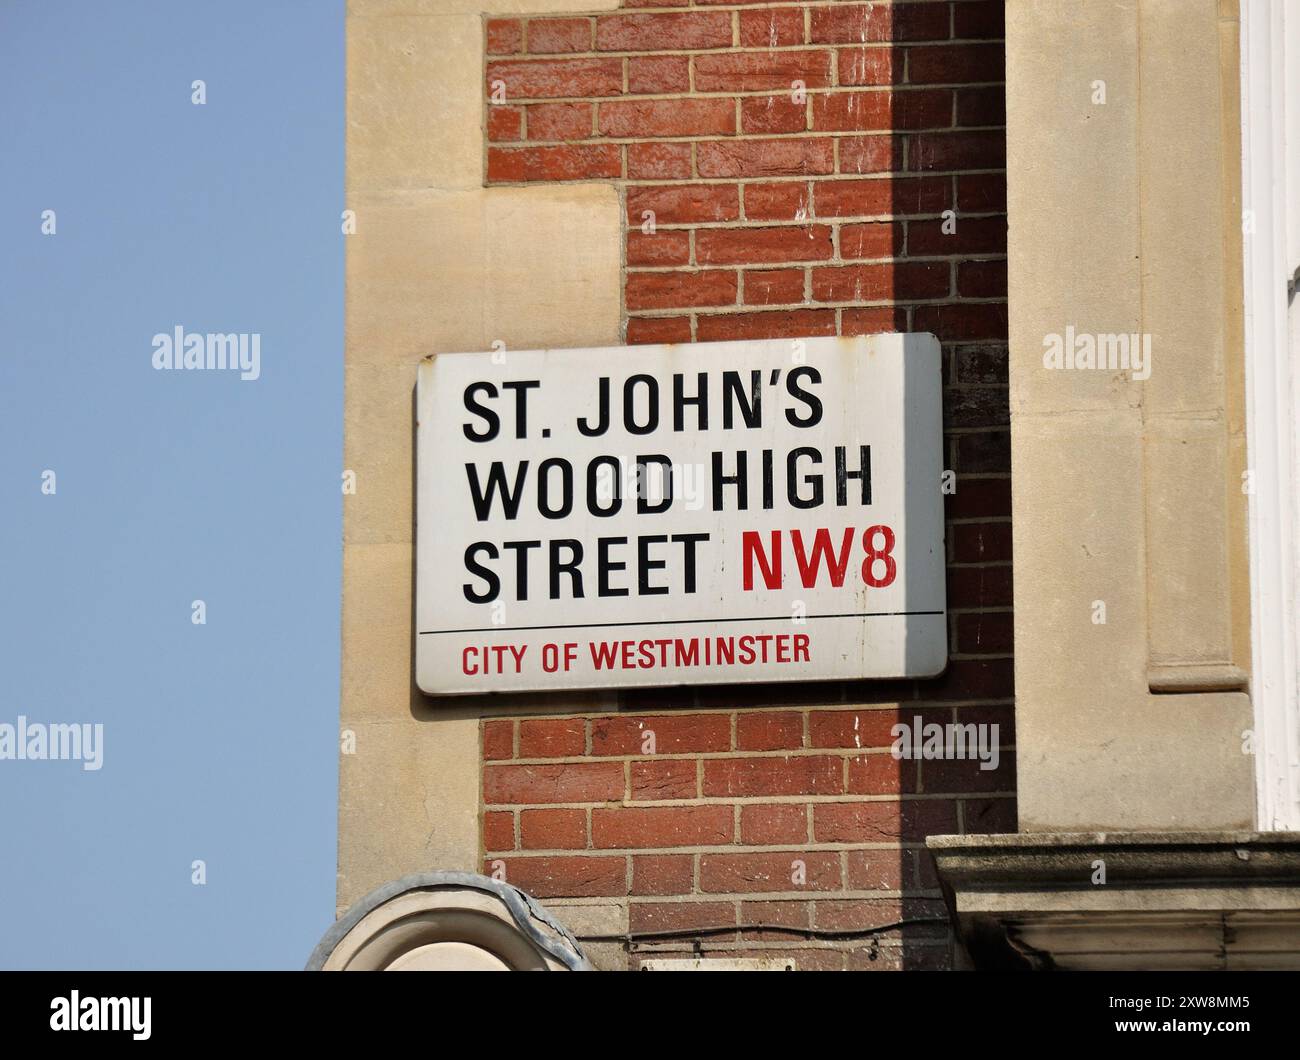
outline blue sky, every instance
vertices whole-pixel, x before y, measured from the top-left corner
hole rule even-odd
[[[0,8],[0,320],[0,721],[102,723],[103,768],[89,772],[73,761],[0,761],[1,968],[299,968],[333,918],[337,773],[343,278],[343,0],[121,0],[113,3],[6,0]],[[180,325],[189,331],[260,334],[260,378],[242,381],[235,371],[155,371],[152,337]],[[206,82],[206,104],[192,104],[192,81]],[[56,234],[41,234],[44,210],[55,210]],[[191,883],[194,860],[206,862],[206,884]],[[193,624],[193,600],[205,602],[206,625]],[[44,471],[55,471],[55,494],[41,492]]]

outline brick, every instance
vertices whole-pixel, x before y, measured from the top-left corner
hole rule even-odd
[[[1009,408],[1006,392],[1000,387],[961,387],[947,387],[943,392],[944,410],[944,422],[949,429],[965,429],[1007,425],[1009,421]]]
[[[1006,392],[1000,387],[955,386],[943,390],[944,422],[949,429],[965,429],[1007,425],[1009,421],[1009,408]]]
[[[903,243],[903,225],[892,222],[870,222],[866,223],[843,225],[840,230],[840,255],[842,259],[889,258],[901,252]]]
[[[650,235],[637,230],[629,230],[627,234],[627,262],[628,266],[679,265],[688,263],[690,254],[689,233],[675,230],[658,230]]]
[[[892,801],[841,803],[818,803],[813,808],[813,829],[816,843],[844,843],[921,842],[930,834],[954,834],[957,824],[955,803],[948,800],[906,800]]]
[[[1009,410],[1006,393],[1001,387],[983,387],[957,386],[944,388],[943,395],[945,424],[951,429],[963,430],[1006,426],[1009,422]]]
[[[810,929],[812,922],[812,903],[807,901],[764,901],[752,900],[741,902],[740,920],[743,924],[802,929]],[[742,939],[760,941],[783,941],[792,939],[790,933],[779,931],[752,930],[740,932]]]
[[[522,99],[572,97],[601,97],[621,94],[623,83],[622,61],[614,58],[587,58],[562,60],[513,60],[490,62],[487,67],[485,92],[491,96],[494,81],[504,81],[506,102]]]
[[[559,181],[613,178],[621,176],[621,153],[616,145],[556,146],[520,148],[488,148],[488,181]]]
[[[1006,392],[1000,387],[974,387],[948,387],[943,391],[944,413],[944,422],[949,429],[963,429],[1007,425],[1009,421],[1009,409]]]
[[[906,332],[910,330],[906,309],[898,307],[882,307],[880,308],[844,308],[841,313],[841,333],[846,336],[878,334],[894,332]]]
[[[849,794],[882,795],[913,794],[919,790],[918,768],[915,760],[894,758],[889,752],[854,756],[849,759],[847,790]]]
[[[942,676],[926,682],[925,696],[930,699],[949,699],[986,700],[998,698],[1009,698],[1014,692],[1012,660],[1003,658],[991,659],[966,659],[952,660]]]
[[[963,304],[918,307],[914,317],[914,327],[916,331],[930,331],[943,342],[994,339],[1007,340],[1007,305],[1003,303],[969,303]]]
[[[576,809],[525,809],[520,812],[520,827],[521,847],[526,850],[585,849],[587,844],[586,810]]]
[[[809,29],[810,43],[839,43],[843,44],[882,43],[890,40],[891,22],[890,11],[884,6],[861,4],[838,4],[834,6],[812,8]]]
[[[797,844],[806,842],[808,834],[806,805],[800,804],[748,804],[741,807],[740,832],[741,842],[754,845]]]
[[[734,843],[734,811],[730,805],[705,804],[689,806],[599,808],[592,810],[592,846],[599,849],[618,848],[622,849],[689,846],[713,846]]]
[[[693,886],[693,855],[633,855],[632,860],[632,895],[672,895],[689,893]]]
[[[953,542],[953,556],[957,562],[968,563],[1011,561],[1012,529],[1010,522],[959,524],[949,529]]]
[[[974,759],[954,760],[928,760],[921,763],[922,790],[929,793],[955,793],[1000,791],[1015,792],[1015,764],[1013,755],[1000,753],[996,769],[982,769],[986,763]]]
[[[814,184],[814,208],[818,218],[837,217],[896,215],[939,212],[951,206],[951,180],[943,178],[900,178],[876,177],[878,178],[819,181]]]
[[[905,872],[905,885],[914,890],[938,890],[940,885],[934,861],[928,850],[923,849],[913,852],[916,860],[911,868],[910,876]],[[910,867],[904,864],[906,871]]]
[[[883,944],[877,944],[855,941],[842,951],[842,970],[857,972],[897,972],[906,970],[914,970],[912,951],[916,944],[911,945],[906,957],[898,944],[887,942]]]
[[[967,519],[1010,516],[1011,491],[1009,478],[964,478],[958,477],[956,492],[945,497],[945,514],[948,519]]]
[[[803,746],[803,716],[796,712],[757,711],[738,714],[736,728],[736,746],[738,750],[760,751],[797,749]]]
[[[485,760],[511,759],[514,755],[514,722],[510,720],[488,720],[483,723],[483,756]]]
[[[592,755],[642,755],[647,734],[653,732],[655,754],[705,753],[730,750],[730,715],[721,713],[654,716],[615,716],[595,720],[592,725]]]
[[[903,168],[903,138],[890,135],[879,136],[845,137],[839,141],[839,172],[847,174],[856,174],[898,171]]]
[[[960,523],[948,529],[953,541],[953,560],[958,563],[1009,563],[1011,559],[1011,523]],[[988,615],[970,615],[970,618],[988,618]],[[1002,438],[1009,437],[1002,433]]]
[[[804,269],[778,269],[774,270],[746,270],[743,275],[743,300],[746,305],[782,305],[802,302],[804,298]]]
[[[487,54],[492,55],[514,54],[521,51],[523,43],[522,22],[514,19],[489,19],[486,24],[485,36]]]
[[[998,173],[962,175],[958,177],[958,196],[957,201],[959,209],[972,212],[1006,212],[1006,174]]]
[[[709,141],[697,145],[697,163],[699,175],[706,178],[729,177],[755,177],[831,173],[834,167],[834,147],[830,139],[790,139],[769,140]]]
[[[948,927],[945,907],[942,900],[900,896],[880,899],[820,900],[815,903],[814,922],[817,929],[833,931],[856,931],[877,928],[886,928],[907,920],[943,920],[941,924],[910,924],[879,935],[881,939],[905,937],[946,938]]]
[[[785,7],[757,10],[741,11],[739,18],[739,40],[742,47],[753,47],[776,48],[804,43],[804,9],[800,7]]]
[[[845,951],[845,970],[852,972],[902,970],[924,972],[951,971],[953,967],[951,942],[946,938],[929,944],[910,942],[903,947],[873,949],[869,946],[858,946]]]
[[[487,121],[488,140],[508,142],[521,140],[523,128],[523,108],[500,106],[492,106],[488,108]]]
[[[576,802],[603,802],[621,798],[624,790],[623,766],[619,762],[591,763],[484,766],[484,800],[487,805],[500,804]]]
[[[711,341],[832,335],[836,333],[835,311],[831,310],[790,310],[700,317],[697,323],[697,341]]]
[[[504,859],[506,881],[538,898],[623,896],[627,893],[625,857],[561,856],[534,856]],[[491,862],[485,862],[485,873],[492,874]]]
[[[949,567],[947,571],[947,597],[949,609],[1011,606],[1012,602],[1012,568],[1008,565],[1000,567]]]
[[[806,89],[830,86],[832,53],[826,49],[790,51],[714,53],[694,57],[695,90],[709,92],[778,90],[792,92],[796,82],[801,81]]]
[[[631,800],[644,800],[690,799],[698,797],[698,782],[696,761],[692,759],[666,759],[631,762]]]
[[[660,93],[685,92],[689,90],[689,58],[685,56],[662,55],[658,56],[633,56],[628,59],[628,92],[633,93]]]
[[[1002,44],[953,44],[955,45],[911,47],[907,49],[907,65],[909,82],[916,84],[934,83],[957,84],[1004,81],[1005,56]]]
[[[718,229],[702,230],[696,233],[696,258],[702,264],[756,263],[823,260],[831,257],[833,249],[831,228],[824,225],[808,225],[762,228]]]
[[[1005,253],[1007,245],[1007,223],[1005,217],[977,218],[962,218],[958,216],[952,231],[945,235],[942,220],[914,220],[908,227],[908,253],[913,256],[965,254],[992,254]]]
[[[1008,705],[993,705],[974,704],[958,706],[955,710],[959,722],[963,724],[981,724],[998,727],[998,736],[999,746],[1009,747],[1015,744],[1015,718],[1014,709]],[[994,613],[1009,619],[1013,616],[1010,611]]]
[[[771,957],[775,956],[790,962],[789,969],[807,972],[842,972],[845,968],[846,954],[850,952],[836,947],[828,947],[822,943],[808,943],[793,939],[786,939],[788,948],[777,951],[765,949],[751,951],[739,950],[734,951],[734,956]]]
[[[704,764],[703,792],[707,796],[757,796],[835,794],[843,790],[841,759],[831,756],[791,756],[708,760]]]
[[[856,49],[840,49],[837,54],[837,72],[839,84],[843,86],[881,86],[902,83],[904,60],[902,51],[887,47],[872,47]]]
[[[675,224],[734,220],[739,217],[739,194],[736,185],[730,184],[710,185],[674,185],[659,187],[632,187],[627,190],[627,212],[629,224],[641,225],[644,211],[654,211],[656,224]]]
[[[827,7],[813,7],[810,25],[810,41],[816,43],[857,44],[925,40],[947,40],[949,33],[949,14],[945,4],[863,4],[857,5],[837,4]]]
[[[676,931],[697,930],[736,925],[736,914],[734,904],[729,902],[704,902],[693,901],[664,903],[636,902],[629,904],[629,929],[634,932]],[[714,942],[729,937],[724,935],[712,936]]]
[[[942,128],[952,126],[953,104],[951,91],[944,88],[900,91],[879,90],[860,92],[841,92],[814,95],[813,99],[811,129],[818,131],[888,130]]]
[[[900,849],[873,849],[869,850],[849,850],[846,855],[846,885],[848,889],[864,891],[901,891],[904,887],[914,852]],[[859,901],[852,905],[863,905]]]
[[[582,719],[541,718],[537,719],[522,719],[519,723],[519,758],[570,757],[583,755],[585,748],[585,726]]]
[[[704,99],[628,100],[602,103],[599,108],[598,127],[601,135],[616,138],[727,135],[736,132],[735,106],[732,100],[708,98]]]
[[[1010,473],[1010,434],[1004,430],[978,433],[962,434],[957,439],[957,457],[956,468],[959,474]]]
[[[789,95],[775,95],[771,96],[749,97],[741,99],[740,131],[749,134],[767,134],[805,131],[807,127],[807,102],[793,102]]]
[[[927,299],[948,296],[950,288],[950,268],[945,262],[900,263],[819,268],[812,270],[812,294],[815,301],[847,302]]]
[[[689,178],[692,174],[691,161],[691,144],[685,143],[658,144],[645,143],[641,144],[630,144],[627,149],[627,176],[631,179],[647,179],[656,180]]]
[[[973,799],[963,800],[963,834],[1000,834],[1015,833],[1018,829],[1016,801],[1012,798],[997,798],[995,799]]]
[[[957,380],[962,383],[990,383],[1006,386],[1008,379],[1007,369],[1008,349],[1003,343],[996,344],[961,346],[954,350]]]
[[[737,302],[738,282],[737,272],[713,269],[694,272],[631,272],[626,277],[624,295],[625,305],[629,311],[656,309],[732,305]]]
[[[527,133],[529,141],[585,139],[591,137],[593,128],[592,107],[591,103],[554,103],[550,104],[536,104],[527,108]]]
[[[700,890],[705,893],[827,891],[840,889],[841,881],[839,853],[822,851],[795,851],[791,852],[705,854],[700,857]],[[795,861],[802,862],[804,883],[798,884],[793,881],[797,868]]]
[[[1006,121],[1005,100],[1005,89],[1001,86],[983,88],[961,89],[956,94],[956,123],[961,126],[1004,126]]]
[[[514,813],[508,811],[500,812],[485,812],[483,816],[483,843],[486,851],[510,851],[515,848],[514,827]]]
[[[978,0],[978,2],[961,2],[954,4],[954,37],[968,39],[990,38],[1001,39],[1005,31],[1004,22],[1005,0]]]
[[[745,216],[751,220],[806,220],[810,212],[808,182],[782,182],[744,185]]]
[[[691,341],[691,327],[689,318],[683,317],[671,318],[629,318],[627,325],[627,341],[629,345],[648,344],[683,343]]]
[[[957,290],[959,294],[965,297],[998,297],[1005,298],[1007,294],[1007,261],[988,261],[962,262],[958,268]]]
[[[584,52],[592,50],[592,26],[590,18],[558,18],[554,19],[530,19],[527,26],[527,46],[529,54]]]
[[[729,47],[732,43],[731,15],[724,12],[690,12],[682,13],[616,15],[602,16],[597,19],[596,48],[601,51],[666,51]]]
[[[957,651],[966,654],[977,654],[981,653],[998,654],[1010,653],[1013,649],[1013,622],[1011,612],[986,613],[964,614],[957,616]]]
[[[809,716],[809,745],[814,748],[890,748],[895,740],[891,730],[898,724],[912,725],[915,717],[920,716],[923,724],[935,723],[944,724],[952,719],[947,708],[926,710],[905,706],[895,708],[812,711]]]

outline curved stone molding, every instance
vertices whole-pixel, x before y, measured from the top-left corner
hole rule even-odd
[[[410,875],[383,885],[359,900],[326,934],[310,957],[306,970],[340,971],[525,970],[548,971],[591,970],[591,965],[568,930],[524,891],[480,875],[460,872],[435,872]]]

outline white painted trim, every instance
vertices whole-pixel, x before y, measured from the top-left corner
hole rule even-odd
[[[1243,238],[1244,266],[1248,461],[1254,483],[1249,502],[1252,617],[1252,699],[1254,708],[1257,779],[1257,823],[1260,830],[1300,830],[1300,698],[1297,693],[1297,583],[1300,579],[1296,525],[1300,494],[1296,419],[1300,406],[1296,393],[1298,367],[1288,323],[1287,235],[1300,204],[1288,202],[1288,154],[1296,158],[1296,139],[1300,134],[1300,101],[1293,100],[1288,114],[1287,65],[1300,63],[1300,54],[1287,55],[1287,29],[1294,43],[1300,9],[1286,10],[1286,0],[1241,0],[1241,56],[1243,208],[1254,223]]]

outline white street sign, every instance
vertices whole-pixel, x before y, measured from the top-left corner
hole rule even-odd
[[[441,354],[424,359],[418,371],[417,685],[428,694],[452,694],[629,686],[932,676],[945,668],[947,655],[943,530],[940,348],[932,335],[749,341],[628,348]]]

